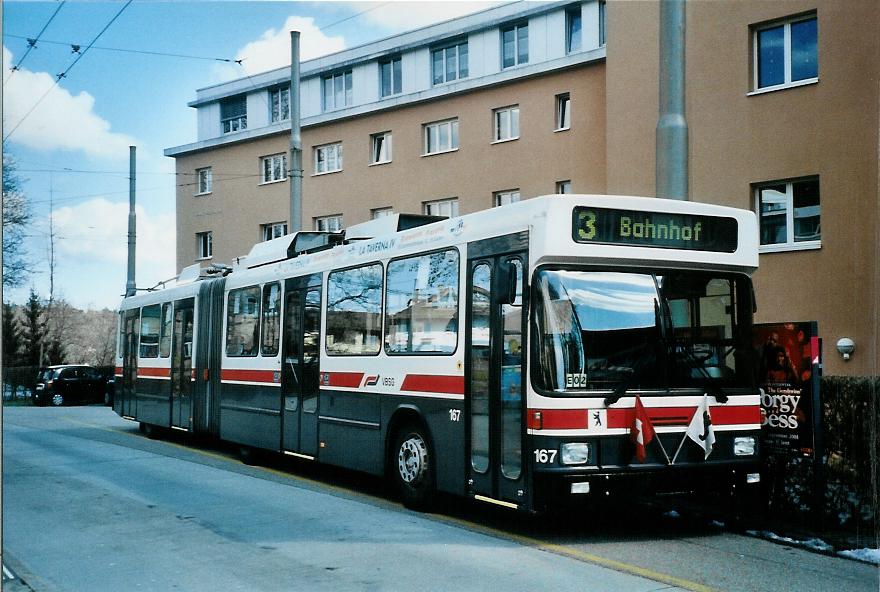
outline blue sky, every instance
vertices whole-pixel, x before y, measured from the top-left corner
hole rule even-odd
[[[174,197],[176,180],[173,159],[162,156],[163,149],[196,141],[196,110],[186,106],[198,88],[289,64],[289,29],[302,31],[302,56],[307,59],[492,6],[493,2],[343,2],[132,2],[54,88],[55,75],[66,70],[76,58],[70,43],[85,48],[124,6],[123,2],[69,2],[65,2],[17,71],[11,72],[27,51],[27,38],[35,38],[61,2],[3,2],[3,150],[14,158],[34,216],[25,246],[34,271],[25,286],[4,293],[4,299],[23,303],[31,286],[48,298],[50,193],[54,202],[55,294],[82,308],[116,308],[125,285],[128,193],[128,145],[137,145],[138,230],[137,285],[146,288],[175,275]],[[177,54],[210,59],[175,57],[134,52]],[[242,65],[217,60],[242,60]],[[49,87],[49,94],[33,108]]]

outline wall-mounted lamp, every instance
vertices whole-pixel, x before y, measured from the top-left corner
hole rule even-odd
[[[845,337],[838,340],[836,346],[838,351],[846,362],[849,360],[855,348],[855,344],[853,340],[849,338]]]

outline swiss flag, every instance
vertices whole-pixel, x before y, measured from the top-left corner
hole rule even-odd
[[[646,447],[652,440],[655,434],[654,429],[638,395],[635,404],[635,410],[633,423],[631,427],[631,440],[635,445],[635,454],[639,462],[645,462],[646,458]]]

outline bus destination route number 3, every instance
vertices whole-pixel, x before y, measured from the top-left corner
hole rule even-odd
[[[676,213],[633,211],[605,208],[575,207],[573,213],[573,239],[578,243],[657,247],[702,251],[735,252],[737,247],[737,223],[734,218]]]

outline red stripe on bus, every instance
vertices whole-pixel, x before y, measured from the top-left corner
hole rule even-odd
[[[432,375],[418,375],[408,374],[405,377],[401,386],[401,391],[442,393],[453,394],[464,394],[464,376]]]
[[[590,410],[584,409],[528,409],[528,429],[543,430],[589,429],[588,415]],[[761,422],[760,410],[758,406],[716,406],[710,408],[713,425],[724,425],[756,424]],[[691,422],[696,407],[670,407],[668,408],[650,408],[646,409],[653,426],[673,426],[686,427]],[[627,409],[608,409],[607,414],[607,427],[611,429],[631,427],[634,419],[634,408]]]
[[[364,373],[350,372],[323,372],[321,384],[325,386],[351,388],[355,388],[360,387]]]
[[[529,424],[528,429],[588,429],[588,410],[582,409],[530,409],[527,415]],[[536,414],[540,413],[540,421]]]
[[[123,371],[123,367],[115,367],[115,374],[118,375],[122,375]]]
[[[221,380],[234,381],[272,383],[276,383],[280,381],[280,372],[271,370],[230,369],[223,369],[221,372]]]
[[[170,377],[170,368],[141,367],[137,368],[137,377]]]
[[[719,405],[710,407],[711,421],[716,425],[732,425],[761,423],[760,410],[759,406],[727,406]],[[645,408],[652,423],[657,426],[677,426],[686,427],[693,417],[696,407],[669,407],[665,408]],[[607,415],[609,428],[630,428],[634,418],[634,409],[609,409]]]

